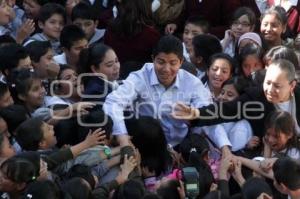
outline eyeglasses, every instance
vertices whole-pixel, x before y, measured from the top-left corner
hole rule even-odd
[[[244,28],[248,27],[252,24],[244,22],[234,21],[232,24],[232,26],[239,26],[240,25]]]

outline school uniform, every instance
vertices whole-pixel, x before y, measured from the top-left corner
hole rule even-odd
[[[95,43],[99,43],[103,41],[103,38],[105,33],[105,29],[96,29],[94,34],[90,40],[89,39],[88,45],[94,44]]]

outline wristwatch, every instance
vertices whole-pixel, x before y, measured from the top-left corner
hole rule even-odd
[[[111,157],[111,152],[112,152],[110,148],[111,147],[105,146],[104,147],[103,151],[104,153],[107,157],[107,159],[110,159]]]

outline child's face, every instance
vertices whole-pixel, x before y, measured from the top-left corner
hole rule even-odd
[[[273,151],[279,152],[287,147],[287,144],[288,140],[292,138],[292,133],[288,134],[285,134],[281,132],[277,133],[276,133],[274,128],[268,128],[265,135],[265,140]]]
[[[42,85],[42,81],[39,79],[34,79],[32,82],[32,84],[29,91],[28,91],[27,95],[22,97],[24,99],[22,99],[26,105],[28,107],[31,109],[35,109],[39,107],[43,104],[45,95],[46,93],[44,86]]]
[[[69,85],[68,83],[61,83],[60,86],[61,86],[60,89],[61,94],[65,95],[71,93],[73,97],[74,95],[78,96],[77,87],[77,79],[78,75],[77,74],[73,69],[66,69],[61,73],[60,78],[61,80],[70,82],[70,83]],[[72,86],[71,88],[70,85],[71,84]]]
[[[51,39],[58,40],[59,38],[64,25],[64,21],[63,16],[62,16],[59,14],[53,14],[50,18],[45,21],[44,23],[40,22],[39,23],[40,28],[42,29],[44,34]]]
[[[43,149],[49,149],[55,146],[57,142],[55,135],[55,133],[52,125],[50,125],[44,122],[41,128],[42,128],[43,134],[43,139],[40,145]]]
[[[281,40],[281,36],[285,31],[286,27],[278,20],[274,14],[267,14],[269,15],[265,15],[261,22],[260,31],[264,39],[269,42],[274,42],[279,41]]]
[[[22,59],[19,60],[17,67],[19,69],[33,69],[33,68],[30,57],[28,55],[26,58]]]
[[[37,72],[40,77],[46,78],[48,75],[47,66],[49,66],[54,62],[53,58],[54,54],[52,49],[50,47],[47,52],[42,56],[40,58],[39,62],[35,63],[34,61],[33,63],[35,72]]]
[[[26,17],[32,19],[36,19],[38,16],[41,6],[34,0],[23,0],[23,5]]]
[[[0,0],[0,25],[7,25],[10,21],[10,12],[11,8],[9,6],[6,2],[5,0]]]
[[[224,85],[219,96],[218,95],[218,100],[223,102],[232,101],[238,97],[239,95],[233,84],[228,84]]]
[[[216,59],[210,67],[209,66],[208,72],[208,76],[210,87],[211,85],[213,89],[221,89],[223,83],[231,77],[231,66],[229,62],[227,60],[223,59]]]
[[[187,24],[186,25],[184,29],[183,36],[183,41],[187,49],[188,49],[189,51],[192,46],[192,39],[196,36],[200,34],[204,34],[204,33],[201,27],[194,24],[189,23]]]
[[[250,75],[254,72],[264,68],[262,61],[263,60],[260,60],[257,56],[253,55],[248,55],[244,60],[242,63],[242,67],[243,73],[246,77],[250,77]]]
[[[98,24],[97,20],[96,23],[94,20],[86,19],[85,19],[78,18],[74,20],[73,23],[74,24],[78,26],[85,32],[86,36],[88,39],[89,40],[91,39],[95,32],[96,28]]]
[[[110,50],[107,51],[103,60],[99,65],[98,70],[95,72],[101,73],[105,75],[109,81],[114,81],[118,79],[119,78],[120,64],[120,63],[117,56],[114,51],[110,49]]]
[[[10,143],[7,137],[8,136],[4,136],[3,142],[1,143],[0,156],[2,158],[9,158],[14,156],[15,154],[16,156],[16,152],[15,150]]]
[[[13,99],[9,90],[8,89],[0,99],[0,109],[10,106],[10,105],[14,104],[14,103]]]
[[[77,64],[81,50],[87,48],[88,44],[88,43],[87,39],[80,39],[82,40],[75,41],[71,47],[72,48],[68,49],[64,48],[64,51],[68,60],[71,60],[72,63],[76,63]]]
[[[232,33],[233,31],[233,36],[237,39],[242,35],[245,33],[250,32],[253,30],[253,26],[254,25],[250,24],[250,21],[247,15],[243,15],[240,17],[232,23],[231,27]]]
[[[174,82],[176,78],[178,71],[180,68],[183,61],[183,60],[180,59],[176,54],[172,53],[167,54],[163,52],[161,52],[155,56],[153,61],[156,75],[159,81],[163,86],[167,87],[171,86]]]

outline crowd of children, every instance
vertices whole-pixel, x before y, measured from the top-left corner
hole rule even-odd
[[[152,199],[218,198],[265,199],[300,198],[300,56],[300,0],[163,0],[0,0],[0,198],[7,199],[107,199]]]

